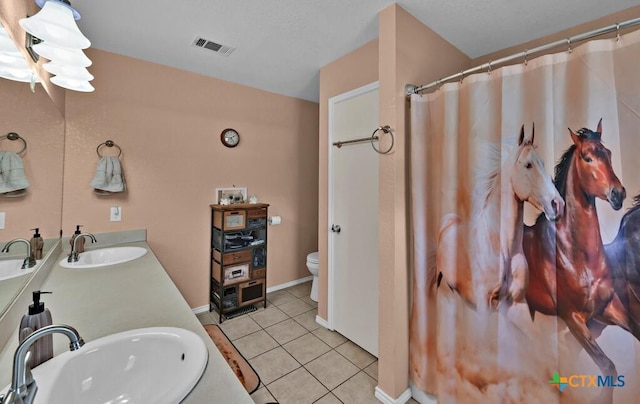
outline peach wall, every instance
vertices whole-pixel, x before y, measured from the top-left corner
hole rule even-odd
[[[318,176],[318,104],[279,95],[98,50],[89,50],[88,55],[93,61],[95,93],[68,92],[66,99],[66,132],[63,227],[66,236],[70,235],[75,224],[83,224],[85,231],[98,233],[146,227],[149,244],[191,307],[206,306],[209,286],[210,204],[215,202],[214,189],[218,187],[244,186],[262,202],[271,204],[269,214],[282,216],[282,225],[269,227],[268,268],[268,287],[310,276],[305,264],[307,254],[317,246]],[[97,161],[96,146],[110,138],[123,149],[122,160],[129,191],[120,195],[96,196],[89,185],[94,175]],[[235,128],[242,136],[238,147],[229,150],[220,143],[220,133],[227,127]],[[109,207],[122,206],[122,222],[109,222]]]
[[[376,39],[335,61],[321,68],[320,73],[320,102],[319,109],[320,113],[319,128],[319,175],[318,250],[319,254],[318,297],[318,315],[323,319],[327,320],[328,266],[327,262],[328,246],[328,183],[328,100],[333,97],[378,80],[378,40]]]
[[[319,246],[319,316],[326,320],[327,303],[328,202],[326,198],[328,191],[328,98],[379,80],[380,84],[380,125],[389,124],[394,130],[396,141],[393,153],[380,157],[379,270],[379,387],[392,397],[397,397],[408,387],[408,287],[407,216],[406,178],[405,109],[404,84],[434,80],[451,71],[468,67],[469,59],[455,48],[398,6],[394,5],[383,10],[379,16],[379,40],[375,40],[322,68],[320,74],[320,153]]]
[[[31,92],[28,83],[16,82],[0,78],[0,137],[10,132],[16,132],[27,141],[27,148],[21,156],[29,185],[26,195],[16,198],[8,198],[0,196],[0,212],[5,212],[5,229],[0,230],[0,241],[6,242],[14,238],[30,238],[32,233],[29,229],[39,227],[43,238],[59,238],[62,207],[62,184],[64,137],[64,119],[45,91],[38,85],[35,94]],[[5,139],[0,142],[0,150],[8,150],[18,152],[24,147],[20,140],[12,141]],[[16,254],[25,248],[16,246]]]
[[[408,157],[409,153],[408,136],[408,102],[403,88],[407,84],[419,84],[435,80],[443,75],[469,67],[470,59],[395,3],[379,13],[379,26],[380,120],[382,125],[389,125],[394,129],[395,139],[394,153],[380,157],[379,174],[380,184],[379,193],[379,324],[384,326],[379,329],[379,362],[378,387],[392,397],[397,397],[408,388],[408,332],[410,275],[408,246],[410,229],[408,222],[409,218]]]

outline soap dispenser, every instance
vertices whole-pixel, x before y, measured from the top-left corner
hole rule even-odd
[[[23,316],[20,324],[19,341],[21,342],[35,331],[41,328],[52,324],[52,317],[49,309],[46,309],[44,303],[40,301],[40,294],[50,294],[53,292],[43,292],[38,290],[32,292],[33,298],[33,302],[28,309],[28,314]],[[31,369],[53,357],[53,335],[47,335],[37,340],[30,348],[32,352],[30,364]]]
[[[80,227],[83,227],[80,225],[76,225],[76,230],[72,237],[71,236],[70,242],[72,250],[73,252],[74,241],[75,243],[75,248],[76,246],[75,252],[79,254],[80,253],[84,252],[85,248],[84,247],[84,241],[85,243],[84,237],[81,237],[75,242],[76,239],[81,233]]]
[[[31,257],[37,260],[41,260],[43,256],[43,250],[44,242],[39,232],[39,228],[30,229],[36,231],[30,241],[31,249]]]

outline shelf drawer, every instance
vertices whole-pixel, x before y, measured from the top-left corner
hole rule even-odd
[[[263,228],[267,225],[267,221],[266,217],[248,217],[247,222],[247,229],[254,229]]]
[[[266,273],[266,269],[264,268],[260,268],[262,269],[256,269],[252,271],[252,275],[251,278],[254,279],[265,278]]]
[[[215,248],[212,252],[212,258],[216,261],[221,262],[221,257],[222,255],[220,251],[216,249]]]
[[[250,280],[250,272],[249,263],[240,264],[234,265],[226,265],[222,268],[219,263],[213,260],[212,265],[212,275],[214,280],[218,282],[223,281],[224,285],[234,284],[236,283]]]
[[[251,261],[252,255],[252,250],[246,250],[231,252],[223,254],[215,248],[212,252],[212,258],[216,261],[225,265],[235,264],[235,263]]]
[[[243,306],[265,300],[266,285],[264,279],[258,279],[238,285],[238,302],[239,306]]]
[[[225,266],[228,265],[242,262],[246,262],[251,261],[252,255],[252,250],[243,250],[245,251],[240,251],[227,253],[223,254],[223,262]]]
[[[224,212],[224,230],[244,229],[246,220],[246,211],[242,210],[236,211],[228,211]]]
[[[266,251],[267,253],[266,247],[258,247],[260,248],[255,248],[252,253],[252,267],[253,269],[264,268],[266,265]]]
[[[223,288],[223,294],[222,298],[217,291],[212,291],[210,295],[210,301],[214,303],[220,309],[224,312],[235,309],[239,307],[238,300],[238,286],[229,286]]]
[[[252,209],[247,211],[247,215],[249,218],[262,217],[266,217],[267,215],[267,210],[264,208],[260,208],[262,209]]]
[[[213,214],[212,224],[214,228],[222,229],[222,220],[223,222],[222,216],[223,212],[219,211],[214,211]]]

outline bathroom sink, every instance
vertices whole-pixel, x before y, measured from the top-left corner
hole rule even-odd
[[[60,261],[60,266],[64,268],[72,268],[79,269],[96,268],[118,264],[134,260],[143,256],[147,253],[147,249],[142,247],[126,246],[120,247],[111,247],[85,251],[79,254],[77,262],[69,263],[66,258]]]
[[[48,404],[91,403],[179,403],[190,392],[200,379],[208,360],[208,351],[202,339],[193,332],[181,328],[165,327],[151,327],[138,329],[114,334],[88,342],[81,348],[75,351],[67,351],[33,369],[32,373],[38,387],[35,403]]]
[[[21,276],[33,272],[37,267],[37,265],[30,268],[24,269],[21,268],[23,264],[24,259],[11,259],[0,261],[0,281],[9,279]]]

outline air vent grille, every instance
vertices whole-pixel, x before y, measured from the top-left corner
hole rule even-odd
[[[196,38],[193,43],[194,46],[209,50],[224,56],[229,56],[235,49],[235,48],[217,43],[203,38]]]

